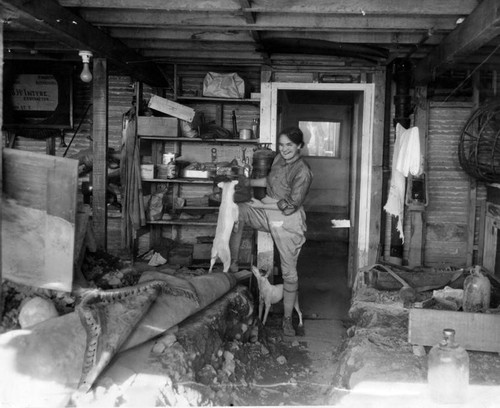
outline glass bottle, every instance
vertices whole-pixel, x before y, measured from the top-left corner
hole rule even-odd
[[[466,401],[469,381],[469,357],[465,349],[455,342],[455,330],[451,329],[443,329],[443,340],[431,349],[428,356],[428,385],[431,398],[436,402],[447,404],[462,403]]]
[[[479,312],[490,307],[491,288],[491,284],[489,280],[481,271],[481,266],[476,266],[466,278],[464,282],[463,303],[463,312]]]
[[[233,136],[234,138],[238,138],[238,134],[237,121],[235,112],[233,109],[232,114],[232,128]]]
[[[260,131],[259,122],[259,118],[255,118],[253,119],[252,128],[252,132],[253,138],[258,139],[259,137],[259,129]]]

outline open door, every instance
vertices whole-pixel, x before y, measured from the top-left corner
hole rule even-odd
[[[336,104],[345,107],[340,109],[337,117],[331,117],[345,124],[344,129],[349,129],[351,140],[343,148],[349,147],[348,160],[349,171],[347,177],[342,177],[342,181],[337,184],[334,179],[325,180],[321,179],[312,191],[312,196],[309,200],[316,194],[320,194],[327,201],[329,196],[333,201],[314,203],[311,208],[343,211],[349,218],[348,278],[349,286],[352,285],[356,271],[361,267],[368,265],[372,188],[372,160],[374,93],[375,88],[374,84],[333,84],[311,83],[283,83],[276,82],[261,84],[261,143],[270,143],[275,150],[277,133],[284,123],[285,114],[280,111],[281,104],[280,99],[287,91],[291,97],[295,96],[289,91],[296,91],[306,97],[317,97],[332,98],[337,100]],[[348,187],[342,187],[348,194],[348,206],[341,205],[335,206],[338,198],[335,189],[343,183],[348,183]],[[325,167],[323,161],[331,160],[327,158],[307,158],[310,163],[315,162],[313,166]],[[266,255],[269,263],[269,248],[267,248]],[[319,175],[324,174],[321,169]],[[324,91],[326,96],[321,95]]]

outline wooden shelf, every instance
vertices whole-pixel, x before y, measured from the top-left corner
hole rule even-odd
[[[184,211],[203,210],[208,210],[217,211],[219,210],[219,206],[183,206],[185,207],[180,207],[176,208],[176,210],[180,211]]]
[[[197,226],[216,226],[218,222],[214,221],[192,220],[159,220],[157,221],[147,221],[147,224],[173,225]]]
[[[142,179],[143,182],[169,183],[188,184],[211,184],[214,182],[213,179],[193,178],[185,178],[165,179],[161,179],[156,178],[152,179]]]
[[[138,135],[140,138],[145,139],[157,140],[161,141],[180,142],[208,143],[231,143],[240,144],[244,143],[251,144],[255,144],[260,142],[259,139],[241,139],[237,138],[229,139],[204,139],[197,137],[192,138],[184,137],[172,137],[158,136]]]
[[[220,98],[210,97],[188,96],[177,96],[177,101],[196,101],[201,102],[224,103],[253,103],[260,104],[260,99],[238,98]]]

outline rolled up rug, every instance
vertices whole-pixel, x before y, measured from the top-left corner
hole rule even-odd
[[[116,353],[144,342],[162,333],[208,305],[229,291],[237,283],[232,276],[222,273],[216,273],[194,277],[188,280],[159,273],[145,272],[141,283],[131,287],[107,291],[96,290],[87,292],[75,312],[39,323],[28,330],[14,330],[0,335],[0,407],[66,407],[74,392],[87,392],[95,380]]]

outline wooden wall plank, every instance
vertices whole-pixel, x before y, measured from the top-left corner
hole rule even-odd
[[[475,208],[471,209],[469,200],[470,188],[469,177],[460,166],[458,159],[458,145],[461,131],[471,112],[472,104],[441,104],[431,104],[429,112],[429,123],[427,149],[428,206],[426,208],[424,258],[424,264],[428,266],[441,265],[445,263],[461,267],[466,265],[469,260],[467,254],[469,239],[468,231],[469,211],[475,212]]]
[[[92,175],[93,197],[93,227],[97,245],[100,250],[107,250],[107,207],[106,200],[107,178],[108,119],[108,94],[107,63],[106,59],[100,58],[93,58],[93,125],[92,129],[93,141],[93,168]]]

